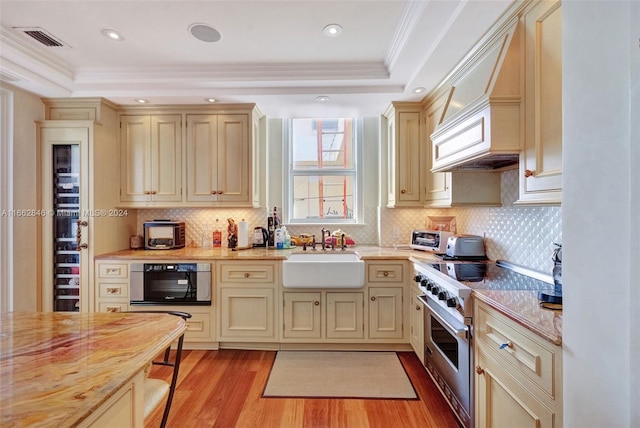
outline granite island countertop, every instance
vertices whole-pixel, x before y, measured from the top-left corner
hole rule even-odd
[[[64,427],[75,426],[83,421],[142,370],[186,329],[185,320],[172,315],[153,313],[129,313],[13,312],[0,315],[0,426],[55,426]]]

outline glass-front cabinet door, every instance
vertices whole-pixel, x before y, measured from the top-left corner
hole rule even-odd
[[[42,143],[43,177],[43,271],[43,310],[64,311],[73,311],[88,310],[86,293],[81,290],[88,288],[88,220],[87,204],[88,186],[87,173],[89,141],[89,127],[58,127],[43,121],[40,125],[40,135]]]

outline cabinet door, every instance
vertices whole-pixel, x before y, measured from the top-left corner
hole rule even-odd
[[[368,336],[372,339],[401,339],[403,336],[403,304],[402,306],[403,290],[401,287],[371,287],[369,290],[369,327]]]
[[[553,412],[539,401],[514,378],[507,373],[500,364],[484,353],[483,348],[479,345],[476,357],[475,386],[476,398],[475,409],[477,427],[493,427],[552,428],[561,426],[559,419]]]
[[[318,339],[321,337],[321,327],[320,323],[321,315],[321,292],[284,292],[284,327],[283,338],[295,338]]]
[[[124,202],[140,202],[146,204],[152,204],[160,202],[180,202],[182,198],[182,148],[181,115],[168,115],[154,116],[143,115],[139,116],[120,116],[121,179],[120,200]]]
[[[396,167],[397,184],[396,195],[398,205],[408,204],[413,205],[419,205],[421,188],[420,183],[421,170],[420,155],[420,112],[399,112],[397,118],[397,137],[396,148],[397,152]]]
[[[164,115],[160,116],[151,116],[151,135],[150,146],[151,168],[151,180],[149,187],[152,202],[179,202],[182,198],[182,146],[181,115]]]
[[[252,203],[250,194],[251,166],[251,144],[249,140],[248,115],[244,114],[235,115],[187,115],[187,167],[188,178],[187,201],[192,202],[224,202],[248,204]]]
[[[426,189],[425,202],[427,206],[435,207],[440,206],[449,206],[451,202],[451,173],[442,173],[444,172],[430,173],[433,161],[433,144],[431,140],[431,135],[435,130],[440,121],[441,123],[446,97],[442,96],[432,104],[427,110],[425,114],[425,146],[427,150],[425,173],[425,185]]]
[[[248,116],[241,114],[218,116],[218,145],[217,184],[219,195],[219,200],[223,202],[234,202],[251,203],[250,191],[251,175],[251,145],[249,139]]]
[[[520,173],[520,203],[561,203],[562,174],[562,24],[560,1],[542,1],[527,12],[524,18],[525,44],[525,130],[524,151],[521,156]]]
[[[355,293],[329,292],[326,295],[326,339],[360,339],[364,338],[364,297],[363,293],[353,292]]]
[[[275,341],[275,333],[274,290],[270,288],[220,288],[220,328],[219,341]]]
[[[121,116],[120,121],[120,133],[121,179],[120,200],[127,202],[144,202],[148,200],[150,188],[151,176],[151,164],[150,145],[151,133],[150,116]]]
[[[418,300],[417,296],[423,293],[416,287],[412,287],[411,298],[411,303],[409,308],[410,314],[410,342],[414,351],[424,365],[424,312],[422,303]]]

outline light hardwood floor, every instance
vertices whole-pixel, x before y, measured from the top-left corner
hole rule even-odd
[[[169,427],[280,428],[369,427],[391,428],[400,427],[412,428],[416,427],[459,428],[458,422],[415,355],[410,352],[402,352],[398,354],[419,396],[420,400],[326,399],[261,398],[262,393],[276,354],[272,351],[222,350],[214,351],[194,351],[184,351],[178,384],[168,422]],[[169,380],[171,371],[165,367],[153,366],[150,376]],[[162,410],[161,406],[146,421],[145,428],[154,428],[159,426]]]

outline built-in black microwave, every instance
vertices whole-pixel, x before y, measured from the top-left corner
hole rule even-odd
[[[205,263],[132,263],[130,269],[131,274],[130,291],[130,305],[211,305],[211,264]]]

